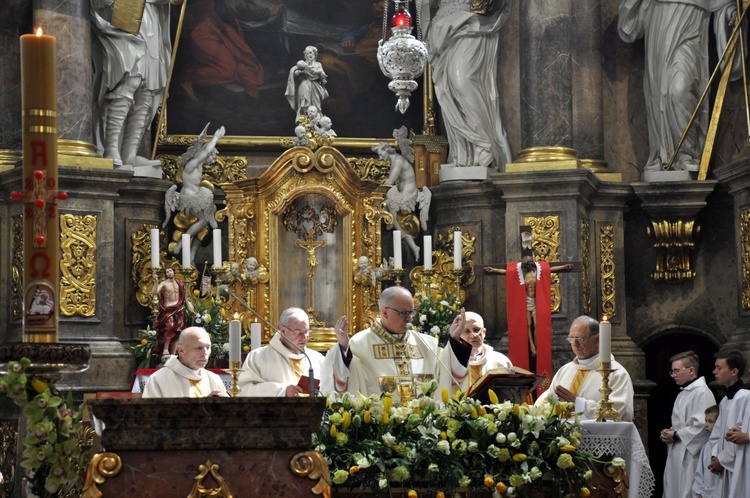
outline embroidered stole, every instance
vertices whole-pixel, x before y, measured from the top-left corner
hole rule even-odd
[[[303,360],[301,359],[288,358],[291,364],[293,374],[295,378],[295,382],[299,382],[300,378],[302,377],[304,372],[303,367]]]
[[[188,379],[190,384],[190,389],[189,389],[191,397],[197,398],[201,398],[207,396],[203,392],[201,386],[201,380],[196,380]]]
[[[374,359],[393,359],[399,376],[412,376],[412,368],[411,359],[423,359],[421,351],[415,346],[407,342],[411,331],[408,330],[401,338],[397,338],[383,327],[378,319],[372,326],[370,330],[385,342],[385,344],[372,344]]]
[[[570,385],[569,390],[577,397],[579,393],[584,381],[586,377],[590,370],[584,370],[578,369]]]

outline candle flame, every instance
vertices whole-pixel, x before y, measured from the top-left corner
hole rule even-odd
[[[239,319],[239,315],[236,311],[234,315],[234,320],[238,320]]]
[[[38,27],[35,32],[36,36],[42,36],[43,32],[41,27]]]
[[[604,322],[608,322],[608,317],[607,315],[603,315],[602,321]]]

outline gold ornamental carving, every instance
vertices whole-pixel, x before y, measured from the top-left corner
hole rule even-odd
[[[583,284],[582,289],[583,297],[583,301],[582,305],[584,314],[590,315],[592,310],[592,301],[591,282],[589,278],[590,273],[590,229],[591,231],[590,220],[587,218],[582,218],[581,223],[581,250],[582,272]]]
[[[208,459],[205,464],[198,465],[198,475],[194,478],[195,482],[192,489],[187,498],[232,498],[232,495],[224,479],[219,473],[220,468],[218,464],[213,463]],[[208,488],[204,486],[204,482],[209,473],[219,486],[215,488]]]
[[[524,218],[523,225],[531,226],[532,232],[532,247],[534,256],[534,260],[551,262],[560,261],[560,225],[559,216],[555,215],[550,215],[546,216],[528,216]],[[561,284],[559,275],[556,273],[551,273],[551,313],[559,313],[561,304]]]
[[[11,244],[12,248],[11,275],[11,320],[16,321],[21,320],[23,316],[23,302],[22,300],[23,292],[23,220],[22,215],[13,216],[12,223]]]
[[[700,226],[692,219],[651,219],[651,225],[647,230],[648,235],[654,238],[654,247],[656,251],[656,269],[651,275],[652,279],[668,283],[679,283],[693,278],[697,275],[691,267],[690,255],[695,246],[694,239],[700,232]]]
[[[313,494],[322,496],[325,498],[331,498],[331,480],[329,470],[326,462],[322,455],[315,451],[308,451],[295,454],[290,461],[290,468],[293,474],[299,477],[306,477],[311,480],[317,480],[317,482],[311,490]]]
[[[13,496],[13,492],[16,475],[16,461],[18,433],[15,423],[10,421],[0,421],[0,472],[2,472],[3,480],[0,484],[0,496],[7,497]]]
[[[203,166],[203,180],[209,182],[213,185],[225,184],[247,179],[247,158],[243,156],[217,156],[216,160],[213,164]],[[169,180],[175,183],[182,183],[181,178],[181,168],[178,162],[180,156],[164,154],[156,157],[162,164],[163,175],[165,179]],[[191,145],[192,141],[185,145]]]
[[[740,236],[742,283],[742,293],[741,297],[742,309],[746,311],[750,310],[750,208],[740,210]]]
[[[466,288],[475,282],[476,278],[474,271],[474,262],[471,258],[476,251],[475,246],[476,238],[465,232],[461,231],[462,248],[461,252],[462,268],[460,274],[454,273],[454,233],[460,230],[459,226],[438,231],[433,253],[434,260],[432,273],[426,276],[423,266],[416,266],[409,274],[413,287],[427,289],[427,279],[429,279],[429,289],[432,296],[444,290],[455,296],[460,303],[466,302]]]
[[[121,458],[117,454],[109,452],[98,453],[93,456],[89,464],[83,487],[83,491],[82,498],[101,498],[103,495],[97,486],[105,483],[107,479],[117,476],[120,472],[122,468],[122,463]]]
[[[60,312],[63,316],[70,317],[74,316],[91,317],[96,315],[96,291],[97,217],[93,215],[83,215],[65,214],[60,216],[60,249],[61,253],[60,270],[61,275],[60,288]]]
[[[615,484],[612,490],[615,494],[615,498],[624,498],[628,496],[629,482],[629,478],[626,469],[622,467],[613,465],[611,463],[603,464],[603,474],[611,479]]]
[[[614,225],[602,225],[600,228],[600,278],[601,300],[601,308],[602,314],[607,316],[610,322],[616,314],[616,294],[614,240]]]
[[[372,181],[381,184],[386,181],[390,173],[390,163],[391,162],[373,158],[349,158],[348,162],[351,167],[358,177],[364,181]]]

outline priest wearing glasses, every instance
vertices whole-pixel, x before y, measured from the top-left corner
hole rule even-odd
[[[450,340],[444,349],[439,347],[437,338],[413,330],[411,324],[415,314],[413,297],[407,289],[397,286],[384,289],[379,300],[380,316],[371,327],[355,334],[350,338],[346,331],[348,323],[344,316],[338,321],[335,328],[338,342],[327,354],[325,360],[326,376],[332,375],[336,392],[359,392],[365,395],[380,394],[381,389],[377,378],[387,376],[408,379],[431,377],[438,381],[438,389],[433,396],[440,398],[441,387],[450,388],[453,379],[463,379],[467,373],[467,366],[472,349],[470,344],[461,339],[466,317],[463,309],[450,326]],[[398,401],[398,393],[394,391],[394,400]]]

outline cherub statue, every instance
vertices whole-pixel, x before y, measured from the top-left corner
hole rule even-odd
[[[372,150],[378,153],[379,157],[384,160],[390,161],[391,167],[389,176],[383,185],[393,185],[386,195],[385,204],[387,209],[393,216],[393,224],[386,227],[390,229],[396,229],[402,231],[402,237],[414,254],[415,260],[419,259],[420,250],[415,241],[421,225],[422,230],[427,230],[427,224],[432,193],[427,187],[417,188],[415,174],[412,163],[414,159],[414,153],[411,140],[407,138],[407,128],[403,126],[394,130],[393,135],[397,141],[401,154],[385,142],[372,146]],[[413,213],[419,203],[419,222],[413,222],[415,217]]]
[[[218,225],[215,216],[214,192],[212,183],[203,180],[203,166],[214,162],[218,153],[216,143],[226,134],[223,126],[216,130],[213,137],[209,142],[205,142],[209,123],[184,154],[180,157],[178,162],[182,169],[181,177],[182,181],[182,188],[178,192],[178,186],[174,185],[168,189],[165,195],[165,204],[166,218],[163,226],[166,227],[175,212],[174,221],[176,228],[191,236],[191,248],[183,248],[181,238],[177,236],[177,242],[170,249],[173,254],[181,254],[183,250],[190,250],[191,261],[193,261],[201,243],[197,238],[198,234],[208,225],[215,229]]]
[[[317,134],[324,138],[328,138],[337,136],[336,132],[332,128],[332,120],[328,116],[322,115],[318,120],[314,126],[314,128]]]
[[[308,146],[309,140],[306,134],[306,127],[301,125],[296,126],[294,131],[296,136],[292,138],[292,142],[293,142],[295,146]]]

